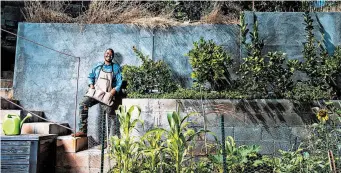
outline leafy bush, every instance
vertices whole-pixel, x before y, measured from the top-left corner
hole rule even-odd
[[[251,43],[246,43],[246,38],[249,32],[245,20],[244,14],[242,12],[241,16],[240,27],[242,37],[241,41],[247,52],[247,57],[242,59],[243,61],[239,68],[238,73],[241,78],[239,87],[240,86],[244,91],[248,91],[251,95],[253,94],[266,96],[272,93],[275,97],[280,98],[284,97],[283,93],[292,89],[294,82],[293,84],[292,76],[295,70],[294,66],[295,67],[298,62],[297,60],[290,60],[286,63],[285,53],[275,52],[269,52],[265,57],[261,53],[264,45],[263,40],[260,40],[258,33],[258,22],[256,17],[254,14],[254,19],[253,30],[250,34],[251,39]]]
[[[249,145],[251,146],[245,145],[237,146],[232,136],[227,136],[225,140],[225,149],[227,154],[226,157],[226,161],[229,172],[235,173],[240,172],[244,172],[245,168],[248,166],[252,165],[251,163],[253,159],[258,157],[258,152],[260,151],[260,147],[256,145]],[[212,155],[210,158],[217,168],[218,168],[219,172],[223,172],[223,159],[222,150],[219,151],[221,152],[217,155]]]
[[[155,93],[149,94],[129,93],[127,98],[150,98],[169,99],[202,99],[200,98],[207,99],[218,99],[216,98],[223,99],[233,99],[252,98],[247,95],[237,91],[230,91],[214,92],[202,91],[204,92],[199,92],[195,90],[189,89],[178,89],[177,91],[170,93],[159,94]]]
[[[323,90],[318,86],[315,87],[307,83],[302,82],[298,82],[291,91],[287,91],[285,94],[285,98],[301,101],[308,102],[306,101],[319,100],[330,99],[330,95],[328,91]]]
[[[208,82],[211,86],[213,90],[220,91],[225,89],[232,85],[232,83],[228,69],[232,64],[232,60],[230,56],[226,53],[222,47],[215,44],[212,40],[206,41],[202,38],[197,42],[193,42],[194,48],[189,51],[187,55],[190,59],[190,63],[193,69],[192,76],[198,83],[202,85]]]
[[[322,39],[320,41],[316,41],[315,37],[313,33],[313,20],[309,13],[304,13],[304,18],[306,35],[307,41],[303,44],[304,46],[303,54],[304,62],[300,62],[298,65],[299,70],[307,74],[309,78],[309,84],[314,86],[318,86],[325,91],[331,88],[337,95],[339,97],[341,97],[341,87],[337,83],[337,78],[341,73],[341,45],[337,47],[333,55],[328,54],[325,44],[323,27],[321,25],[320,31],[322,35]]]
[[[127,65],[123,67],[123,78],[128,82],[127,91],[129,93],[134,92],[142,94],[143,93],[150,93],[154,90],[158,90],[156,92],[167,93],[175,91],[177,87],[174,80],[173,80],[171,71],[167,65],[167,64],[162,61],[157,61],[155,62],[144,55],[138,50],[134,46],[133,50],[136,54],[142,61],[142,65],[140,67],[132,66]]]

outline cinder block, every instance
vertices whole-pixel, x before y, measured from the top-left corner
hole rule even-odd
[[[259,141],[261,138],[261,128],[259,127],[234,127],[234,135],[235,140],[244,140]]]
[[[70,135],[66,136],[61,136],[57,137],[57,147],[59,147],[63,146],[64,148],[64,152],[69,152],[74,153],[82,150],[87,149],[88,145],[88,138],[86,137],[77,137],[75,138]]]
[[[89,155],[89,165],[90,169],[100,169],[101,167],[101,150],[91,149],[92,150],[87,150]],[[110,168],[114,167],[115,163],[115,160],[110,158],[108,154],[105,154],[104,157],[104,164],[103,162],[104,168],[103,166],[104,172],[108,172],[110,169]]]
[[[212,127],[210,125],[207,129],[214,133],[216,136],[219,142],[221,142],[222,138],[222,133],[221,128],[220,126],[216,126]],[[232,136],[233,138],[234,134],[234,127],[224,127],[225,135],[225,140],[227,136]],[[207,140],[211,141],[215,141],[214,136],[210,135],[212,134],[207,134]]]
[[[58,125],[53,123],[43,122],[38,122],[34,123],[24,123],[22,128],[21,131],[22,134],[56,134],[60,136],[63,135],[68,135],[70,131],[67,129]],[[62,123],[62,125],[67,126],[69,125],[66,123]]]
[[[290,141],[291,137],[291,129],[288,127],[284,127],[278,126],[280,127],[267,127],[269,128],[262,127],[262,140],[275,140],[286,141]]]

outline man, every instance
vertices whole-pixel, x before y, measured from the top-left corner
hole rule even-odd
[[[122,84],[122,80],[121,69],[118,64],[112,62],[114,54],[114,50],[109,48],[105,51],[104,56],[104,62],[97,63],[88,76],[89,80],[88,82],[89,86],[89,90],[94,89],[100,90],[111,94],[112,98],[114,98],[114,95],[119,92]],[[88,108],[100,102],[102,108],[105,109],[105,113],[110,115],[114,115],[114,107],[105,104],[91,97],[85,96],[84,100],[80,104],[80,111],[79,109],[80,117],[80,123],[79,125],[80,131],[79,131],[71,136],[76,137],[83,137],[87,136],[87,131],[88,121],[87,123],[88,115]]]

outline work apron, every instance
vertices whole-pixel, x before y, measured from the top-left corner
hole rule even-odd
[[[114,72],[112,68],[112,72],[104,72],[103,69],[103,65],[102,67],[100,70],[100,72],[96,82],[95,83],[95,89],[89,88],[87,94],[86,92],[86,96],[96,99],[96,100],[109,106],[112,106],[113,104],[113,96],[110,92],[112,89],[113,74]]]

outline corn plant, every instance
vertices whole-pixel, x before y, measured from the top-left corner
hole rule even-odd
[[[115,136],[111,137],[111,151],[109,154],[109,156],[117,161],[117,165],[114,167],[113,172],[118,173],[125,173],[132,172],[138,164],[136,163],[139,159],[139,147],[140,149],[139,143],[132,135],[132,131],[139,121],[143,126],[143,121],[139,119],[141,110],[138,106],[131,106],[128,111],[127,111],[125,106],[120,105],[116,113],[118,117],[120,124],[120,133],[121,137]]]
[[[162,161],[163,155],[162,151],[166,148],[164,146],[165,142],[161,139],[165,131],[164,129],[156,128],[154,128],[145,133],[141,139],[141,144],[142,148],[141,151],[143,158],[143,166],[144,170],[141,172],[155,173],[159,172],[162,168],[162,166],[167,166],[168,164],[167,163]]]
[[[165,131],[166,133],[166,148],[163,150],[167,153],[171,160],[171,164],[170,166],[174,168],[176,173],[184,172],[186,169],[184,164],[190,159],[192,159],[190,157],[186,158],[186,157],[191,146],[190,144],[196,136],[197,136],[202,133],[211,133],[207,130],[203,130],[203,129],[196,132],[192,129],[187,126],[192,122],[186,121],[190,116],[197,114],[195,113],[191,113],[182,118],[179,111],[178,112],[168,113],[167,117],[170,129]]]

